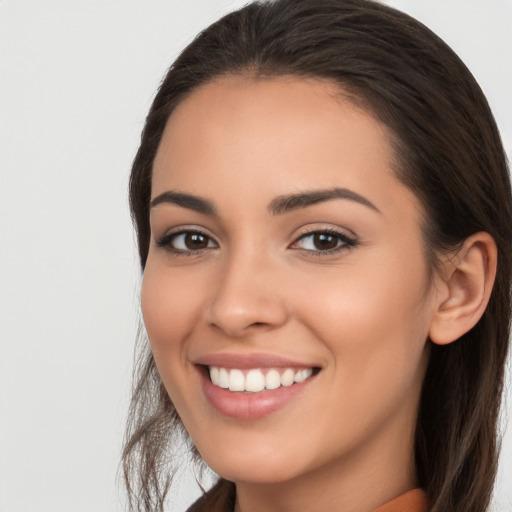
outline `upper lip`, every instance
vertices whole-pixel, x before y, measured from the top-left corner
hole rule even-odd
[[[194,359],[194,363],[198,365],[209,366],[214,366],[224,368],[248,369],[255,368],[314,368],[318,366],[309,362],[301,361],[272,354],[262,353],[245,354],[227,353],[212,353],[200,356]]]

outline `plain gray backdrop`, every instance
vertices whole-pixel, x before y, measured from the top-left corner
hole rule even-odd
[[[224,13],[246,3],[238,0],[0,0],[0,459],[0,512],[77,511],[113,512],[123,509],[123,493],[117,490],[115,480],[128,401],[134,340],[138,318],[139,271],[127,203],[127,179],[145,116],[157,86],[169,64],[197,32]],[[510,158],[512,146],[512,0],[388,0],[390,4],[411,13],[435,31],[457,51],[475,75],[488,97],[500,127]],[[506,433],[493,510],[500,512],[512,510],[512,426]],[[199,492],[187,470],[172,500],[172,511],[183,511]],[[512,406],[509,390],[508,411]]]

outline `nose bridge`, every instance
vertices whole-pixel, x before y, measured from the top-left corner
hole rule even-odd
[[[277,265],[265,248],[250,242],[233,248],[225,254],[220,265],[208,312],[208,322],[219,328],[231,337],[240,337],[245,335],[248,330],[277,327],[286,321],[287,315],[286,305],[281,291],[277,285]]]

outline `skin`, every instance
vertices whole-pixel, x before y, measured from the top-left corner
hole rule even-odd
[[[231,76],[202,86],[181,102],[170,117],[154,163],[152,198],[171,190],[208,199],[216,209],[215,215],[164,202],[151,208],[152,238],[142,286],[143,315],[158,370],[184,425],[205,461],[220,475],[237,483],[237,510],[245,512],[268,511],[336,510],[368,512],[417,485],[413,453],[413,437],[420,392],[428,357],[427,337],[448,289],[436,275],[430,286],[421,228],[422,210],[416,196],[396,179],[392,169],[393,157],[387,130],[370,115],[343,97],[332,83],[283,77],[263,80]],[[300,396],[266,417],[251,420],[225,417],[214,409],[203,394],[195,359],[215,351],[241,354],[266,353],[306,361],[321,370]],[[368,200],[375,208],[350,199],[333,199],[279,214],[269,212],[269,204],[280,196],[314,190],[329,190],[335,187],[351,190]],[[183,251],[183,236],[161,247],[157,243],[164,235],[185,229],[199,230],[207,236],[207,248],[174,254],[168,245]],[[339,242],[339,252],[319,251],[308,232],[328,229],[357,240],[352,248]]]

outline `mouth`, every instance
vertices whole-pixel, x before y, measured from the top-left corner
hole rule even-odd
[[[239,368],[204,365],[199,365],[198,368],[201,375],[203,393],[209,402],[217,412],[224,416],[246,420],[255,420],[269,415],[285,407],[289,403],[295,402],[310,386],[314,386],[315,377],[322,369],[315,367],[287,367]]]
[[[275,390],[282,387],[289,387],[303,382],[315,375],[321,370],[315,367],[305,368],[227,368],[216,366],[204,366],[204,370],[211,383],[217,387],[234,392],[257,393],[267,390]]]
[[[311,396],[311,390],[315,388],[318,374],[322,372],[323,367],[279,355],[266,353],[222,353],[218,352],[198,356],[193,361],[199,375],[203,394],[210,406],[223,416],[243,420],[254,420],[268,416],[297,402],[300,396]]]

